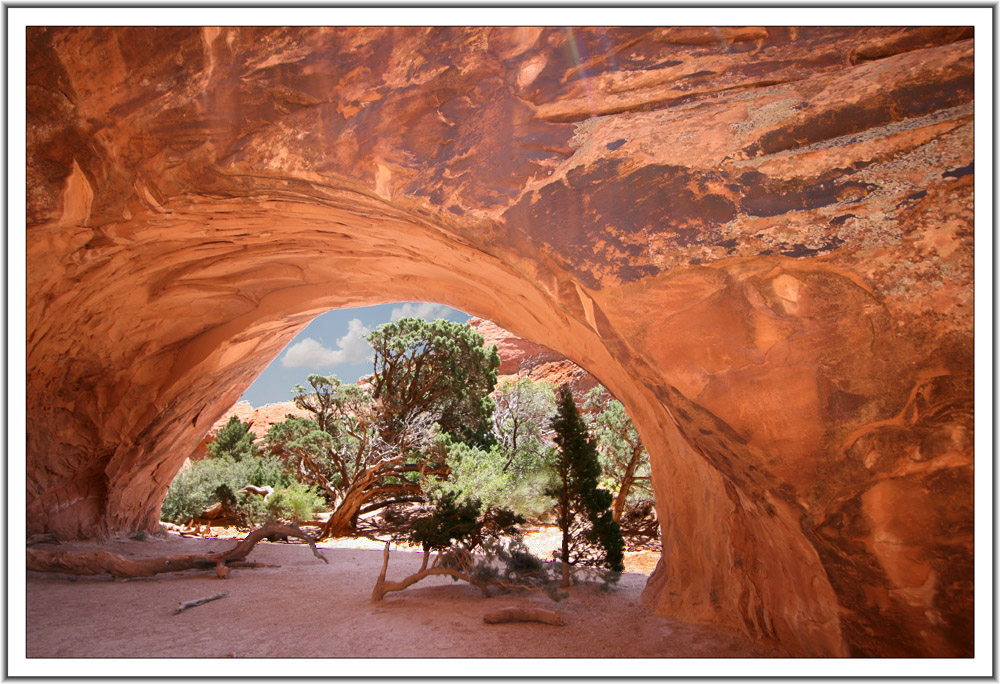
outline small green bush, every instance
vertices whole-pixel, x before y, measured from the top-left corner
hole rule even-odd
[[[287,488],[295,483],[294,478],[284,470],[280,457],[264,455],[247,456],[238,461],[228,456],[208,458],[192,463],[178,474],[167,493],[161,508],[161,520],[182,524],[198,516],[205,508],[225,499],[229,505],[234,505],[238,521],[252,526],[267,516],[261,497],[254,495],[236,495],[238,491],[247,485],[270,486],[276,490]]]
[[[218,458],[226,456],[238,461],[248,457],[255,457],[258,453],[258,448],[255,442],[255,435],[250,431],[251,423],[241,421],[234,414],[225,425],[216,433],[215,438],[207,446],[208,453],[210,458]]]
[[[453,493],[443,492],[436,498],[435,504],[429,514],[416,519],[409,530],[403,536],[413,544],[421,546],[424,551],[448,549],[454,542],[461,542],[475,533],[480,526],[479,516],[481,504],[476,498],[460,501]]]
[[[438,443],[445,451],[450,473],[448,480],[436,485],[455,497],[459,503],[475,498],[486,508],[506,508],[526,518],[537,518],[552,507],[554,499],[545,492],[552,484],[552,471],[541,466],[532,470],[504,469],[508,458],[497,444],[487,449],[451,440],[446,436],[439,436]]]
[[[324,505],[324,499],[313,488],[300,483],[295,483],[285,489],[277,490],[267,499],[266,506],[268,515],[274,519],[293,522],[307,521],[312,519],[316,512],[322,509]]]
[[[258,527],[267,522],[270,516],[264,497],[257,494],[243,493],[238,498],[234,507],[235,526],[239,529],[244,530]]]

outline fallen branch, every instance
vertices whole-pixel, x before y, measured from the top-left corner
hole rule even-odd
[[[182,602],[180,603],[174,613],[176,615],[190,608],[204,604],[208,602],[223,598],[227,596],[229,592],[222,592],[212,596],[195,600]]]
[[[441,559],[441,554],[437,555],[431,567],[427,567],[428,556],[426,551],[423,560],[421,570],[398,582],[386,581],[385,577],[389,558],[389,550],[390,542],[385,543],[383,565],[371,598],[373,602],[382,600],[387,593],[401,591],[427,577],[435,575],[447,575],[467,582],[477,587],[488,598],[490,594],[487,585],[467,574],[454,569],[437,565]]]
[[[314,539],[296,527],[270,523],[251,532],[231,550],[213,554],[195,554],[143,559],[130,559],[106,552],[95,552],[75,554],[61,551],[43,551],[27,548],[27,569],[44,572],[58,572],[76,575],[95,575],[107,572],[114,577],[147,577],[160,573],[181,571],[190,569],[217,570],[221,578],[228,574],[228,567],[238,567],[237,563],[245,562],[246,557],[260,540],[274,533],[297,537],[307,541],[314,555],[325,563],[329,561],[317,550]]]
[[[490,624],[517,622],[539,622],[562,627],[565,623],[561,617],[553,611],[537,608],[506,607],[496,612],[484,615],[483,622]]]

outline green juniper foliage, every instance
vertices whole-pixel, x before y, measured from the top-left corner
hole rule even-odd
[[[380,430],[388,435],[419,413],[431,413],[443,432],[462,441],[487,444],[494,403],[490,395],[495,386],[500,360],[496,347],[483,348],[483,336],[468,325],[441,319],[431,322],[418,318],[403,318],[396,322],[381,325],[366,338],[374,349],[374,373],[371,380],[372,399],[382,405]]]
[[[615,573],[623,572],[624,544],[620,528],[609,509],[613,496],[606,490],[598,487],[601,471],[596,449],[568,387],[564,385],[559,391],[556,416],[552,423],[558,448],[554,465],[557,475],[557,484],[548,492],[556,498],[557,523],[562,531],[562,547],[560,557],[563,567],[562,587],[570,586],[570,566],[581,565],[596,567],[602,566]]]
[[[612,509],[615,520],[621,524],[627,508],[633,511],[652,508],[653,501],[648,454],[632,421],[621,402],[617,400],[601,385],[587,393],[585,406],[604,475],[601,484],[616,492]]]
[[[499,359],[496,348],[484,349],[482,336],[469,326],[441,319],[431,322],[415,318],[407,318],[380,326],[367,337],[374,351],[373,374],[363,383],[348,386],[334,376],[309,375],[309,388],[297,385],[294,392],[295,405],[309,412],[310,418],[292,418],[272,427],[266,439],[270,452],[283,457],[300,480],[316,486],[324,495],[333,511],[322,531],[324,537],[355,533],[359,516],[398,503],[411,502],[424,496],[423,481],[446,477],[445,450],[434,439],[441,433],[453,442],[476,444],[488,449],[493,402],[489,395],[495,385]]]
[[[209,457],[216,458],[223,456],[230,456],[234,461],[239,461],[246,457],[257,456],[258,448],[254,441],[255,437],[250,430],[251,422],[242,423],[234,414],[225,425],[217,433],[214,440],[207,445]]]
[[[433,505],[429,512],[417,518],[408,530],[393,536],[398,541],[402,539],[421,546],[425,554],[437,552],[442,567],[453,569],[464,574],[463,578],[504,591],[540,588],[546,590],[553,588],[548,567],[528,550],[517,526],[525,520],[508,509],[487,506],[472,497],[460,502],[454,493],[438,490],[430,497]],[[563,597],[556,592],[548,591],[556,601]]]
[[[466,541],[473,537],[480,525],[479,516],[481,503],[473,498],[460,503],[453,494],[443,492],[435,499],[435,504],[430,513],[414,520],[411,527],[403,536],[412,543],[421,546],[424,551],[439,551],[449,548],[453,543]]]
[[[543,429],[555,410],[554,394],[549,383],[535,383],[525,377],[516,381],[505,381],[494,393],[496,406],[493,416],[492,443],[485,447],[459,441],[442,434],[437,442],[444,451],[450,472],[442,487],[458,496],[459,500],[477,498],[487,506],[508,508],[525,517],[538,518],[551,508],[553,501],[545,492],[552,484],[551,470],[546,457],[548,446],[543,437]]]

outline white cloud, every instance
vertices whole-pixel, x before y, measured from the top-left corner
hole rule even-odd
[[[281,359],[281,364],[287,368],[297,367],[330,368],[345,364],[358,364],[372,359],[372,348],[364,337],[371,331],[356,318],[349,321],[347,334],[337,340],[337,349],[327,348],[320,342],[311,338],[306,338],[292,345]]]
[[[425,303],[404,303],[402,306],[393,308],[390,315],[390,321],[394,322],[402,318],[422,318],[426,320],[433,320],[437,318],[445,318],[450,311],[449,307],[444,305],[424,302]]]

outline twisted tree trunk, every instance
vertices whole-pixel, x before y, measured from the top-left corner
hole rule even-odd
[[[440,553],[431,567],[427,567],[429,552],[425,551],[421,569],[415,573],[398,582],[387,581],[385,577],[389,559],[389,550],[390,542],[385,543],[383,565],[371,598],[373,602],[382,600],[387,593],[401,591],[427,577],[435,575],[447,575],[467,582],[475,586],[483,593],[484,597],[489,598],[490,594],[488,586],[470,575],[455,569],[439,566]]]
[[[270,523],[251,532],[231,550],[213,554],[194,554],[142,559],[130,559],[106,552],[94,552],[75,554],[62,551],[43,551],[27,548],[27,569],[44,572],[58,572],[77,575],[96,575],[106,573],[118,578],[149,577],[159,573],[180,571],[190,569],[215,569],[220,579],[227,576],[229,567],[239,567],[258,541],[272,534],[279,534],[301,538],[308,542],[315,556],[327,564],[327,559],[317,550],[313,539],[297,527],[274,523]]]
[[[630,460],[626,467],[621,486],[612,507],[614,521],[620,523],[621,521],[628,495],[635,480],[635,472],[640,462],[644,447],[640,444],[633,446],[633,452]]]

